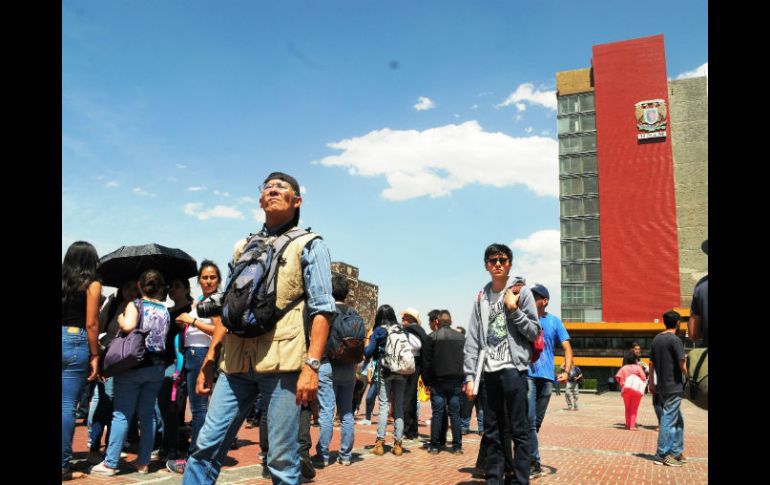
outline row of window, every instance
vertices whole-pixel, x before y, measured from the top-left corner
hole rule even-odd
[[[557,129],[559,135],[592,131],[596,131],[596,117],[595,113],[585,113],[581,114],[575,114],[567,116],[557,117]]]
[[[570,343],[573,349],[615,349],[623,351],[630,350],[632,342],[636,342],[641,346],[643,356],[647,356],[652,342],[652,337],[641,337],[637,338],[629,337],[570,337]]]
[[[558,97],[558,115],[577,113],[595,110],[594,95],[593,93],[579,93],[581,94],[567,95]]]
[[[577,305],[591,305],[596,306],[601,305],[601,285],[597,284],[592,285],[570,286],[562,286],[562,301],[564,304]]]
[[[586,177],[569,178],[560,180],[560,196],[572,196],[588,194],[598,194],[598,176],[584,176]]]
[[[597,149],[596,134],[593,133],[589,134],[584,134],[564,136],[559,138],[559,154],[562,155],[585,152],[595,152]]]
[[[560,175],[578,174],[587,173],[585,172],[594,173],[598,172],[597,157],[595,154],[587,154],[580,156],[568,156],[560,157]]]
[[[577,241],[563,241],[561,244],[561,256],[562,260],[600,259],[600,240],[593,240],[581,241]]]
[[[582,220],[569,220],[561,221],[561,238],[565,239],[582,237],[599,236],[599,219],[584,219]]]
[[[585,282],[601,282],[601,262],[567,262],[562,265],[562,283]]]
[[[602,312],[600,308],[562,308],[562,320],[572,322],[598,322],[602,321]]]
[[[592,215],[599,215],[599,202],[597,197],[587,197],[589,198],[569,199],[564,199],[560,201],[561,211],[561,217],[581,216]]]

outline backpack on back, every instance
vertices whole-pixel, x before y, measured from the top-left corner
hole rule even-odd
[[[388,332],[385,347],[385,353],[382,359],[382,365],[388,368],[392,372],[403,375],[411,375],[416,371],[414,356],[412,352],[412,347],[405,332],[400,325],[396,324],[388,327]]]
[[[300,302],[301,297],[282,310],[276,309],[276,285],[279,267],[282,262],[283,253],[290,242],[309,233],[306,229],[294,228],[279,236],[264,237],[258,235],[251,237],[241,253],[230,262],[230,275],[225,286],[225,294],[223,299],[222,322],[233,334],[243,338],[257,337],[271,331],[277,322]]]
[[[137,327],[147,331],[145,345],[148,352],[159,353],[164,353],[166,349],[166,338],[170,325],[170,315],[164,305],[148,303],[140,299],[134,301],[139,313],[139,319]]]
[[[326,346],[326,354],[331,361],[341,363],[356,364],[362,361],[364,356],[364,345],[366,334],[366,326],[363,320],[357,312],[352,308],[346,305],[336,304],[338,314],[332,323]]]

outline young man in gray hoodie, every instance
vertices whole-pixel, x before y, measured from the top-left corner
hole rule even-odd
[[[486,248],[484,256],[485,267],[492,279],[477,296],[469,323],[464,349],[464,370],[465,378],[464,391],[469,399],[473,399],[477,391],[479,378],[483,372],[486,396],[484,408],[484,432],[489,441],[485,470],[486,484],[496,485],[504,483],[505,467],[503,444],[505,416],[509,418],[514,446],[512,484],[529,484],[531,451],[528,435],[529,428],[527,396],[528,386],[528,373],[531,357],[531,344],[541,332],[535,301],[531,290],[523,286],[517,295],[510,290],[509,275],[512,265],[512,250],[504,244],[493,244]]]

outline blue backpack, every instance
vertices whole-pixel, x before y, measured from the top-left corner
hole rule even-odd
[[[222,323],[234,334],[243,338],[257,337],[273,330],[277,321],[294,308],[302,300],[302,296],[282,310],[276,309],[276,284],[279,267],[285,262],[282,258],[283,252],[291,241],[309,233],[306,229],[295,228],[277,236],[264,236],[256,235],[250,238],[240,255],[229,263],[230,275],[225,285],[222,314]]]
[[[332,361],[340,363],[356,364],[362,361],[364,356],[364,343],[366,335],[366,326],[363,320],[355,310],[347,305],[337,304],[338,313],[332,323],[326,346],[326,355]]]

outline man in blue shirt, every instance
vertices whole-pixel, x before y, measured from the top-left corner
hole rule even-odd
[[[535,478],[545,475],[541,467],[537,436],[545,415],[552,392],[554,381],[566,382],[572,366],[573,354],[569,339],[569,335],[559,317],[545,311],[549,301],[549,293],[546,287],[540,284],[536,284],[531,288],[539,316],[539,321],[544,333],[545,346],[537,361],[530,365],[528,381],[528,414],[530,427],[529,436],[531,447],[531,457],[530,478]],[[557,344],[561,344],[565,355],[564,371],[554,380],[554,349]]]

